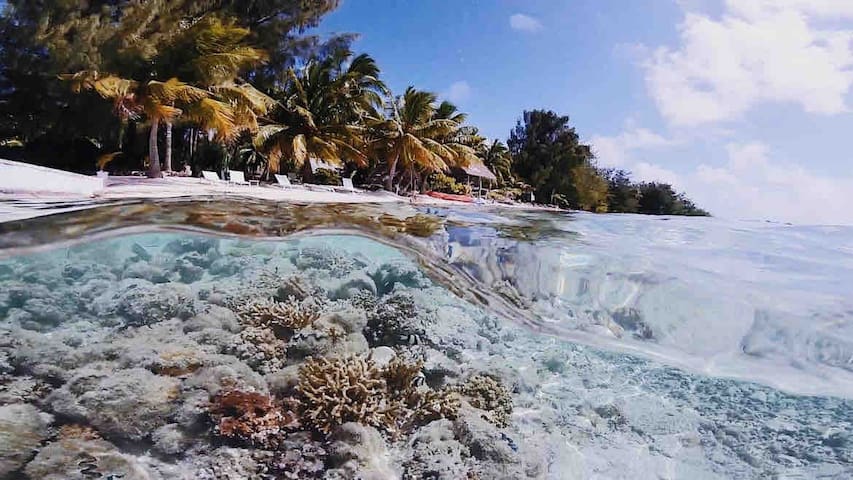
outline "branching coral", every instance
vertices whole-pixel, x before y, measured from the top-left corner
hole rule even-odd
[[[500,427],[508,426],[513,407],[511,394],[505,386],[496,379],[483,375],[474,375],[455,389],[467,399],[472,406],[486,412],[484,419]]]
[[[363,289],[359,289],[350,296],[349,300],[353,307],[366,311],[371,311],[375,309],[377,301],[376,295],[372,292]]]
[[[449,390],[428,390],[421,394],[419,400],[419,404],[414,420],[418,424],[426,424],[442,418],[455,419],[458,415],[460,407],[460,400],[457,393]]]
[[[337,426],[351,421],[387,429],[394,425],[389,420],[389,407],[386,396],[386,387],[380,371],[372,360],[356,357],[342,359],[309,358],[300,369],[300,376],[297,388],[303,407],[303,422],[308,423],[321,432],[328,434]]]
[[[454,418],[460,403],[452,392],[435,392],[420,384],[422,363],[411,363],[398,359],[392,360],[385,368],[379,368],[370,358],[357,357],[330,359],[310,357],[300,370],[297,390],[301,403],[303,421],[327,435],[336,427],[348,422],[355,422],[379,428],[392,433],[408,430],[419,424],[443,417]]]
[[[295,415],[283,405],[276,403],[272,397],[255,392],[231,391],[216,397],[210,406],[210,414],[216,422],[215,431],[220,436],[236,440],[249,445],[270,449],[275,449],[279,446],[286,431],[298,427],[298,422]]]
[[[311,298],[300,301],[291,295],[285,302],[280,302],[272,298],[258,301],[251,301],[237,307],[240,317],[249,324],[253,326],[270,328],[274,330],[297,331],[310,325],[320,317],[321,306]]]
[[[315,269],[327,271],[336,276],[343,276],[353,271],[365,266],[365,263],[356,258],[341,251],[327,246],[319,247],[307,247],[303,248],[296,254],[291,257],[291,261],[301,270],[310,269]]]
[[[398,430],[407,430],[415,425],[425,423],[442,418],[448,418],[452,419],[457,416],[460,405],[458,395],[454,392],[442,390],[437,392],[424,386],[423,361],[409,361],[396,356],[382,371],[382,375],[385,380],[387,389],[392,399],[392,403],[395,407],[394,411]]]

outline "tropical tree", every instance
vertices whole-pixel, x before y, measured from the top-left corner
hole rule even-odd
[[[438,171],[445,172],[453,165],[465,166],[473,156],[473,150],[457,141],[454,135],[460,129],[459,120],[464,119],[446,107],[439,109],[435,102],[437,98],[435,94],[410,87],[403,94],[390,101],[387,107],[387,117],[373,124],[375,139],[373,144],[374,150],[387,164],[386,190],[392,190],[398,170],[413,174],[417,169],[426,174]]]
[[[63,75],[62,78],[71,82],[72,90],[78,93],[84,90],[95,90],[102,98],[112,100],[115,114],[124,122],[131,120],[136,121],[144,119],[150,124],[149,137],[149,178],[160,177],[160,164],[158,148],[158,130],[161,122],[170,122],[183,112],[177,105],[196,105],[193,110],[204,113],[195,117],[197,121],[229,130],[233,120],[230,112],[216,105],[216,101],[211,99],[209,92],[182,82],[175,78],[162,82],[154,80],[143,83],[110,75],[102,76],[93,71],[83,71],[73,74]]]
[[[302,166],[311,158],[317,158],[333,165],[340,165],[344,162],[351,162],[359,166],[366,165],[368,159],[365,126],[366,119],[378,117],[382,95],[387,89],[379,78],[379,70],[374,60],[365,54],[353,57],[349,50],[343,49],[322,60],[315,59],[310,61],[300,70],[289,68],[285,88],[272,95],[279,101],[279,107],[272,112],[272,123],[260,127],[255,141],[268,156],[270,172],[280,171],[282,159],[287,159],[298,168]]]
[[[222,19],[216,16],[210,16],[201,19],[185,30],[155,59],[159,72],[175,72],[183,79],[214,94],[219,104],[210,99],[190,105],[185,119],[202,123],[218,115],[224,115],[215,127],[220,139],[231,140],[243,131],[256,132],[258,128],[258,115],[265,115],[275,105],[275,101],[248,83],[240,79],[240,74],[248,69],[261,65],[268,60],[267,53],[248,44],[247,40],[251,33],[249,29],[238,26],[235,19]],[[172,121],[166,121],[166,153],[164,162],[166,171],[171,171],[171,141]]]
[[[572,169],[571,175],[577,195],[577,206],[581,209],[601,213],[607,212],[608,204],[608,183],[606,178],[600,174],[596,167],[590,162],[584,162],[584,163]]]
[[[2,138],[16,137],[33,147],[39,144],[39,155],[46,164],[81,169],[92,162],[83,152],[79,163],[70,164],[67,146],[84,138],[91,138],[106,151],[122,149],[131,157],[136,146],[134,121],[129,121],[125,130],[113,119],[109,106],[94,95],[74,95],[56,76],[69,72],[96,71],[144,83],[152,79],[163,80],[176,77],[189,84],[208,88],[181,68],[191,63],[166,63],[163,57],[174,52],[173,45],[186,36],[186,31],[213,18],[221,18],[223,23],[249,30],[252,45],[268,53],[269,62],[246,65],[240,76],[264,91],[278,85],[286,72],[286,67],[310,55],[323,56],[327,48],[349,44],[353,35],[334,36],[328,40],[305,32],[339,4],[339,0],[144,0],[75,1],[59,0],[8,0],[0,3],[0,124]],[[207,137],[196,131],[176,136],[192,145]],[[167,148],[166,165],[168,169],[171,149]],[[247,83],[235,78],[236,85]],[[74,121],[85,116],[86,122]]]
[[[478,151],[479,155],[483,162],[495,175],[499,186],[511,185],[514,181],[512,170],[512,158],[508,149],[504,143],[498,139],[494,139],[490,144],[483,145]]]
[[[569,205],[578,206],[578,193],[571,175],[573,169],[592,160],[593,156],[590,146],[582,143],[574,128],[569,126],[569,117],[559,115],[552,111],[536,110],[525,112],[510,135],[507,143],[513,158],[513,168],[518,177],[533,187],[538,198],[549,201],[556,195],[561,195]]]
[[[630,173],[624,170],[611,168],[600,171],[608,181],[608,211],[615,213],[636,213],[639,208],[640,191],[639,186],[632,181],[630,177]]]

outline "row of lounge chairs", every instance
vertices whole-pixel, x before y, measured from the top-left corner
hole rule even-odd
[[[355,193],[362,191],[355,188],[351,178],[343,178],[341,186],[335,186],[311,184],[293,184],[286,175],[274,174],[277,183],[277,187],[285,189],[305,189],[313,191],[341,192],[348,193]],[[222,180],[216,172],[210,171],[202,171],[202,176],[207,182],[236,185],[259,185],[259,182],[254,180],[247,181],[242,171],[229,170],[229,180]]]

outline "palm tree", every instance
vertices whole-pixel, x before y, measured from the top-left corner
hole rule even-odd
[[[482,146],[478,151],[483,162],[496,176],[498,185],[502,186],[513,183],[514,179],[512,173],[512,158],[508,149],[504,143],[495,138],[490,144]]]
[[[195,119],[197,123],[204,123],[204,118],[213,119],[219,114],[227,114],[230,118],[221,118],[214,127],[218,138],[223,141],[229,141],[243,131],[256,132],[258,128],[257,116],[267,114],[275,104],[274,100],[239,78],[241,72],[265,63],[268,57],[264,51],[250,46],[245,42],[251,33],[248,29],[237,26],[233,20],[223,20],[217,17],[204,17],[184,31],[174,40],[170,48],[162,53],[156,60],[161,70],[175,72],[192,83],[211,92],[230,109],[208,102],[191,106],[196,108],[188,112],[185,119]],[[172,121],[166,123],[166,152],[165,165],[167,171],[171,170],[171,137]]]
[[[149,137],[149,167],[148,176],[152,178],[160,177],[160,160],[157,141],[160,122],[170,122],[183,112],[175,105],[203,105],[206,115],[196,118],[207,123],[211,121],[228,129],[233,122],[233,118],[224,106],[210,98],[209,92],[182,82],[175,78],[162,82],[154,80],[143,82],[121,78],[113,75],[101,76],[96,71],[82,71],[74,74],[64,75],[59,78],[72,82],[72,90],[78,93],[84,90],[94,90],[102,97],[113,101],[115,114],[124,122],[144,119],[150,124]]]
[[[255,143],[268,155],[270,172],[280,171],[282,157],[290,160],[297,168],[303,166],[308,159],[317,158],[336,166],[347,160],[359,166],[366,166],[367,160],[364,123],[366,119],[377,116],[382,95],[387,89],[378,77],[380,71],[374,60],[366,54],[359,55],[353,58],[350,50],[342,49],[322,60],[311,60],[300,70],[290,69],[287,73],[287,83],[282,91],[274,95],[279,101],[280,107],[276,111],[271,123],[260,127]]]
[[[388,166],[388,175],[386,179],[386,190],[392,190],[395,178],[400,167],[413,174],[416,168],[426,173],[437,171],[447,171],[451,165],[467,165],[467,147],[455,141],[453,137],[459,128],[459,120],[464,120],[464,116],[454,113],[456,107],[436,106],[436,94],[418,90],[410,86],[402,95],[389,102],[387,118],[374,123],[374,132],[377,137],[374,141],[374,151],[384,158]]]

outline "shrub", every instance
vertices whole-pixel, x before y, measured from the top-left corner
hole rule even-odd
[[[341,175],[336,171],[322,168],[318,168],[317,170],[313,172],[314,182],[321,185],[333,185],[337,186],[341,185]]]
[[[430,177],[429,182],[433,190],[438,192],[462,195],[469,195],[471,192],[471,186],[458,182],[454,177],[440,173],[436,173]]]

